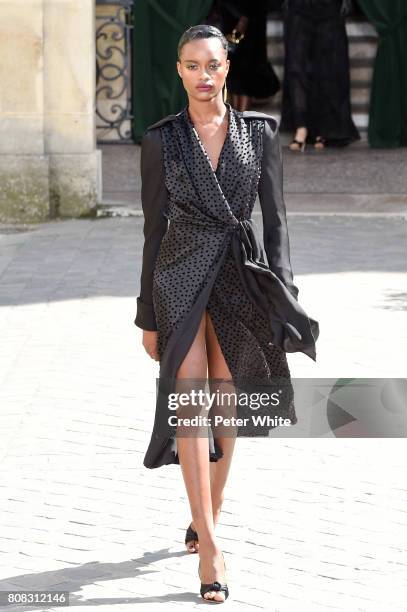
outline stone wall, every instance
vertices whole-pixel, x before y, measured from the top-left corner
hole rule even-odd
[[[75,217],[93,214],[97,203],[101,198],[101,152],[96,150],[95,127],[95,21],[93,0],[0,0],[0,221],[36,222],[56,217]]]

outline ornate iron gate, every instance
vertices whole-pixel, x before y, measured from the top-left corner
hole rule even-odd
[[[133,18],[132,10],[135,0],[96,0],[96,130],[98,143],[133,143],[131,125],[132,116],[131,73],[131,61]]]

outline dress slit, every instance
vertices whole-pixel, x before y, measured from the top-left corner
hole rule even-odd
[[[207,308],[212,290],[227,253],[226,247],[221,258],[220,257],[212,280],[201,293],[197,301],[180,327],[172,332],[160,361],[160,368],[157,392],[158,393],[153,430],[149,446],[143,461],[144,466],[148,468],[158,467],[171,463],[180,464],[176,448],[176,426],[172,427],[168,426],[168,417],[172,414],[168,407],[168,394],[173,393],[176,385],[176,374],[191,346],[196,336],[202,316]],[[209,432],[209,461],[216,461],[222,457],[223,453]],[[157,445],[161,446],[159,451]]]

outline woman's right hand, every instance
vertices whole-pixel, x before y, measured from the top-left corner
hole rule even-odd
[[[146,351],[150,357],[156,361],[159,361],[158,348],[158,335],[157,331],[153,331],[143,330],[143,336],[142,343]]]

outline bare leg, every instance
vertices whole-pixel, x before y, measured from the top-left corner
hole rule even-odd
[[[216,462],[210,462],[210,475],[212,508],[214,527],[219,517],[224,497],[224,491],[233,453],[235,441],[235,437],[217,436],[216,440],[223,453],[223,457]],[[199,549],[200,559],[200,573],[201,581],[205,583],[216,581],[226,582],[224,561],[220,548],[216,542],[202,541]],[[232,376],[225,361],[209,312],[206,312],[206,345],[208,364],[208,379],[222,379],[231,380]],[[211,391],[222,390],[231,391],[230,384],[226,383],[227,389],[225,389],[225,383],[218,383],[214,380],[210,384]],[[211,591],[205,594],[205,598],[224,602],[224,593]],[[216,411],[220,413],[224,412],[221,405]],[[230,417],[231,411],[227,408],[226,412]]]
[[[209,521],[207,529],[211,527],[208,512],[212,519],[212,508],[210,494],[210,485],[208,459],[208,439],[204,437],[177,437],[177,450],[193,518],[192,527],[197,531],[196,521]],[[206,324],[206,316],[204,312],[196,336],[189,350],[177,372],[177,379],[202,378],[207,378],[207,360],[205,334]],[[198,549],[198,543],[191,541],[188,548],[191,553]],[[177,427],[177,434],[180,434],[181,429]]]
[[[224,566],[221,551],[216,542],[213,515],[211,489],[211,480],[208,438],[204,436],[182,437],[177,436],[177,447],[179,459],[191,509],[194,529],[198,532],[199,539],[200,569],[200,576],[201,582],[208,583],[216,580],[224,582]],[[200,378],[206,378],[208,361],[206,341],[207,314],[205,310],[203,315],[195,338],[177,373],[177,379]],[[205,594],[205,598],[220,601],[224,601],[224,593],[210,592]],[[183,431],[177,426],[177,434]]]
[[[212,500],[213,519],[215,525],[217,524],[224,498],[224,491],[232,459],[236,437],[218,437],[217,442],[223,452],[223,456],[221,460],[210,463],[211,490]],[[208,362],[208,379],[219,378],[232,379],[232,377],[222,352],[212,321],[207,311],[206,339]]]
[[[226,484],[235,445],[235,437],[218,437],[217,442],[223,453],[222,459],[216,462],[210,462],[210,477],[213,519],[215,527],[219,519],[222,505],[224,498],[224,489]],[[225,360],[209,313],[207,311],[206,316],[206,349],[208,364],[208,379],[219,378],[231,379],[232,377]],[[189,552],[197,552],[199,549],[199,541],[190,541],[187,547]],[[216,392],[216,385],[211,387],[211,391]],[[191,525],[194,530],[196,526],[192,520]]]
[[[307,127],[303,126],[297,128],[295,133],[294,138],[297,142],[291,142],[290,146],[290,150],[296,151],[300,150],[301,146],[296,143],[298,142],[302,143],[304,143],[307,137],[308,131]]]

